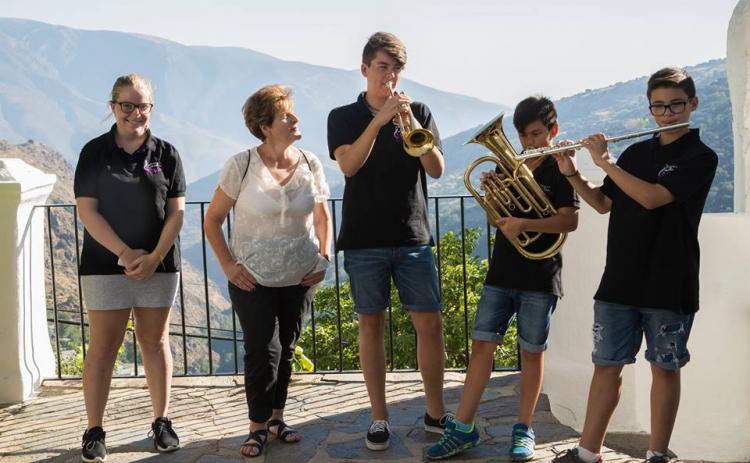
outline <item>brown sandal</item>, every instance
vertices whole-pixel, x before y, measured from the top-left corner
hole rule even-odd
[[[301,439],[301,436],[298,431],[289,426],[282,420],[275,419],[267,422],[267,427],[268,433],[274,436],[278,440],[286,444],[298,443]],[[297,434],[300,438],[295,440],[290,439],[290,435]],[[277,426],[277,432],[275,433],[269,429],[274,426]]]
[[[262,453],[268,437],[268,431],[264,430],[251,431],[246,440],[241,444],[240,449],[241,455],[248,458],[252,458],[260,456]],[[257,453],[253,454],[245,451],[247,449],[257,449]]]

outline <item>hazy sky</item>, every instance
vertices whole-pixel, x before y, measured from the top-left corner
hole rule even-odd
[[[645,75],[665,65],[689,65],[726,56],[726,28],[737,0],[524,0],[445,0],[390,2],[321,0],[289,0],[285,1],[227,0],[202,1],[186,0],[130,0],[122,3],[105,0],[0,0],[0,16],[33,19],[77,28],[115,30],[155,35],[190,45],[235,46],[257,50],[280,58],[346,69],[359,68],[362,46],[371,33],[382,29],[397,34],[407,45],[409,60],[404,77],[438,88],[509,105],[534,92],[557,98]]]

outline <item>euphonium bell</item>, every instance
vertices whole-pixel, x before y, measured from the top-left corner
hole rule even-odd
[[[472,162],[465,172],[464,179],[466,187],[494,223],[502,217],[513,217],[513,212],[530,213],[539,218],[548,217],[558,213],[534,178],[532,172],[523,162],[516,159],[517,154],[504,133],[502,126],[504,114],[501,114],[478,131],[466,144],[473,143],[481,144],[492,152]],[[556,255],[560,250],[567,236],[567,233],[551,234],[532,232],[523,232],[515,239],[510,241],[520,254],[529,259],[536,260],[545,259]],[[480,194],[471,183],[470,177],[475,168],[485,162],[494,163],[498,168],[499,174],[490,178],[484,183],[485,195]],[[556,236],[553,243],[542,249],[537,249],[531,245],[544,235]]]
[[[410,111],[408,122],[406,125],[400,112],[397,115],[399,128],[402,136],[404,150],[411,156],[416,157],[420,157],[430,151],[434,146],[434,135],[428,130],[423,128]],[[392,93],[395,93],[392,83],[388,82],[388,86]]]

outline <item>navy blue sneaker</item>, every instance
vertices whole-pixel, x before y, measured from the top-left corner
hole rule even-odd
[[[512,461],[527,461],[533,459],[535,452],[535,435],[533,429],[522,423],[518,423],[513,426],[512,435],[512,440],[510,450],[510,457]]]
[[[456,427],[456,422],[450,419],[446,424],[444,436],[436,443],[425,451],[425,458],[432,460],[436,460],[448,458],[474,447],[479,444],[480,440],[479,434],[474,425],[469,432],[459,431]]]

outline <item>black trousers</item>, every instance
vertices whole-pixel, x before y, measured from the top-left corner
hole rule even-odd
[[[270,419],[273,409],[283,409],[285,405],[292,368],[293,353],[300,334],[302,313],[311,303],[315,290],[301,285],[282,287],[268,287],[257,284],[255,290],[250,292],[242,290],[230,282],[228,286],[233,309],[240,321],[244,334],[244,366],[245,388],[250,420],[257,423],[265,422]]]

